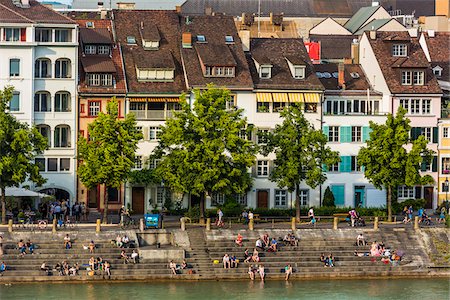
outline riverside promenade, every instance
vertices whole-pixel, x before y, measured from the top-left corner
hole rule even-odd
[[[299,241],[297,246],[281,245],[278,252],[260,251],[260,264],[264,265],[267,280],[285,280],[284,267],[289,264],[294,268],[291,280],[304,279],[404,277],[450,277],[449,232],[444,226],[430,227],[422,227],[418,224],[384,223],[376,218],[365,227],[353,228],[342,222],[320,222],[314,227],[305,223],[267,221],[251,225],[229,223],[223,228],[218,228],[209,222],[204,225],[182,222],[177,218],[167,218],[162,229],[142,230],[143,228],[125,230],[114,224],[101,225],[95,223],[79,224],[71,228],[55,228],[49,226],[43,230],[31,230],[5,226],[0,226],[0,233],[3,237],[3,255],[0,260],[6,263],[7,269],[0,277],[0,283],[43,281],[95,281],[172,280],[249,280],[247,264],[243,262],[244,249],[248,248],[251,253],[257,239],[265,234],[278,239],[293,232]],[[404,254],[398,266],[381,262],[381,257],[355,256],[353,251],[368,252],[372,241],[382,242],[391,250],[401,250]],[[91,257],[100,257],[111,264],[111,276],[105,276],[105,272],[100,269],[90,273],[88,263]],[[54,267],[64,261],[71,265],[76,264],[80,267],[76,276],[60,276]],[[21,239],[25,241],[29,239],[37,246],[33,254],[19,255],[17,244]],[[111,242],[118,236],[128,236],[135,244],[135,248],[119,248]],[[223,269],[222,258],[225,253],[236,256],[239,261],[238,268]],[[133,250],[139,253],[139,263],[125,263],[120,256],[122,249],[129,257]],[[335,258],[334,268],[326,267],[319,259],[322,253],[326,255],[332,254]],[[180,266],[184,259],[188,268],[179,270],[174,275],[169,267],[170,260]],[[355,247],[356,238],[361,232],[370,245]],[[68,233],[73,243],[72,249],[64,249],[64,238]],[[44,261],[52,269],[49,276],[39,268]],[[237,246],[234,241],[239,232],[244,238],[242,247]],[[96,246],[93,254],[86,247],[93,240]]]

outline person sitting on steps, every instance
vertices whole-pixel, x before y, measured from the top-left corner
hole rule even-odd
[[[69,236],[69,234],[66,234],[65,238],[64,236],[64,245],[65,249],[70,249],[72,248],[72,244],[71,240]]]
[[[243,237],[239,232],[235,241],[236,245],[238,245],[240,247],[244,246],[243,245]]]

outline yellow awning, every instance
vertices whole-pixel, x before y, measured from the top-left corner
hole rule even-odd
[[[310,103],[319,103],[320,101],[320,94],[316,93],[304,93],[304,96],[305,102]]]
[[[295,103],[304,102],[304,97],[302,93],[289,93],[289,101],[292,103],[297,102]]]
[[[148,98],[147,101],[150,102],[166,102],[167,100],[167,98]]]
[[[147,98],[129,98],[129,101],[132,102],[147,102]]]
[[[288,102],[288,94],[286,93],[272,93],[273,101],[274,102]]]
[[[139,98],[130,98],[129,101],[132,102],[171,102],[179,102],[180,100],[179,98],[173,97],[151,97],[149,98],[143,97]]]
[[[272,97],[271,93],[256,93],[257,98],[257,102],[272,102]]]

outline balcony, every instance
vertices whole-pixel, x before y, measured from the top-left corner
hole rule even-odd
[[[129,110],[131,111],[129,112],[134,114],[137,120],[163,120],[174,117],[174,111],[172,110]]]

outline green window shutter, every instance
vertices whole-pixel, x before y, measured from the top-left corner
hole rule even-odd
[[[351,172],[351,156],[341,156],[340,168],[340,172]]]
[[[331,185],[331,190],[335,199],[335,203],[337,206],[341,206],[345,205],[345,186],[343,185],[333,185],[332,187]]]
[[[433,133],[432,142],[437,144],[439,139],[438,136],[438,127],[433,127]]]
[[[368,126],[363,126],[362,131],[362,141],[365,142],[369,139],[370,139],[370,132],[373,130]]]
[[[328,168],[326,164],[322,164],[322,168],[323,172],[328,172]]]
[[[422,133],[422,128],[420,127],[412,127],[411,130],[411,139],[412,141],[417,140],[417,139]]]
[[[347,143],[351,142],[351,126],[341,126],[340,129],[340,142],[343,143]]]
[[[437,172],[437,158],[439,157],[435,156],[434,155],[432,162],[432,172]]]
[[[426,171],[427,169],[427,165],[425,161],[422,161],[421,164],[420,171]]]
[[[323,134],[327,136],[328,139],[329,133],[329,127],[328,125],[324,125],[322,128]]]

